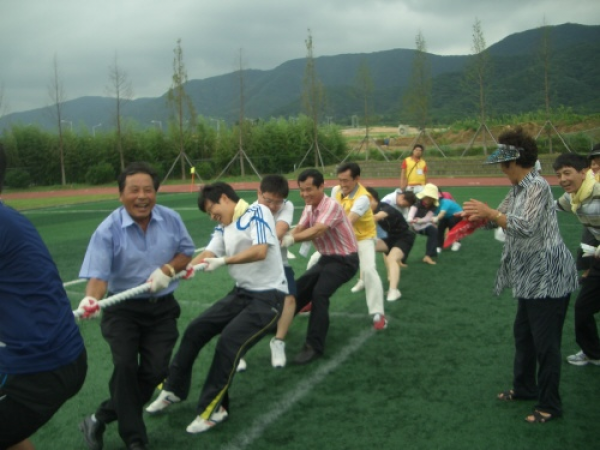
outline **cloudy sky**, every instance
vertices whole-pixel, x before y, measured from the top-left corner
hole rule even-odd
[[[202,79],[238,70],[241,50],[244,69],[271,69],[290,59],[305,58],[306,52],[305,41],[311,28],[315,56],[374,52],[398,48],[415,48],[415,37],[419,31],[424,35],[428,52],[443,55],[472,53],[472,29],[476,19],[480,20],[487,45],[491,45],[510,34],[538,27],[543,24],[554,25],[570,22],[591,25],[600,25],[600,0],[246,0],[0,0],[0,84],[3,94],[0,114],[44,107],[51,103],[48,91],[55,56],[67,100],[86,95],[107,95],[108,69],[117,55],[118,64],[132,82],[135,98],[160,96],[168,89],[173,71],[173,51],[180,37],[189,79]]]

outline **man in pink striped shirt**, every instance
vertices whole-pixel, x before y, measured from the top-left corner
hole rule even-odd
[[[342,207],[333,199],[324,194],[324,177],[317,169],[306,169],[298,177],[300,193],[306,205],[299,222],[292,232],[293,242],[312,241],[317,251],[322,255],[317,263],[303,274],[296,282],[297,286],[296,313],[312,301],[312,306],[305,345],[294,361],[298,364],[306,364],[321,356],[324,352],[325,341],[329,326],[329,306],[330,298],[340,286],[354,277],[359,267],[357,243],[352,226]]]

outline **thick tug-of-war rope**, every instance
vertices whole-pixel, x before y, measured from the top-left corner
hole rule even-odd
[[[150,290],[151,285],[150,281],[146,283],[111,296],[97,302],[98,310],[100,310],[136,296]],[[188,278],[196,272],[204,270],[207,265],[204,263],[200,263],[188,269],[181,271],[172,277],[170,282],[183,278]],[[82,308],[73,311],[73,313],[76,318],[83,317],[86,313],[91,314],[95,311],[87,311]]]

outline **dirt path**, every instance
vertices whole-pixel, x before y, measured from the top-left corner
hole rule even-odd
[[[1,195],[5,199],[22,199],[78,196],[117,193],[117,186],[113,187],[106,187],[51,191],[8,193]],[[469,186],[510,186],[509,181],[503,177],[488,177],[484,178],[433,178],[428,181],[440,187]],[[360,181],[366,186],[379,187],[395,188],[399,185],[397,177],[393,179],[364,179]],[[168,193],[190,193],[190,184],[184,185],[162,185],[159,192]],[[257,189],[259,182],[256,181],[252,182],[239,182],[231,183],[234,189],[239,190],[252,190]],[[336,180],[326,180],[326,187],[331,187],[336,184]],[[294,180],[290,180],[290,189],[297,189],[297,182]],[[193,190],[197,191],[200,185],[195,185]]]

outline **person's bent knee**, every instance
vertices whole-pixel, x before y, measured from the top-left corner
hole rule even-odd
[[[396,262],[400,262],[404,257],[404,253],[403,252],[400,248],[396,247],[395,247],[390,251],[388,256],[393,258]]]

